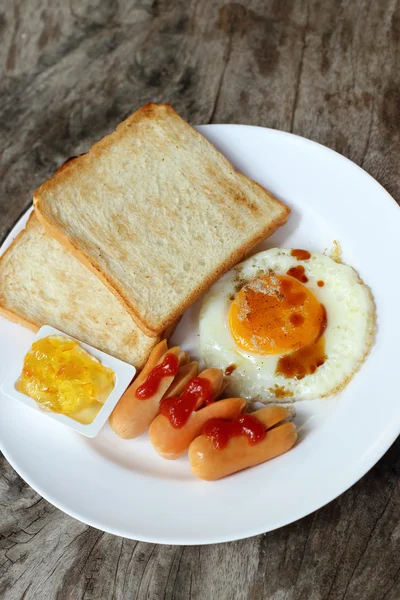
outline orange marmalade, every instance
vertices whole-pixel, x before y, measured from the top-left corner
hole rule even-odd
[[[23,369],[21,376],[17,383],[17,390],[33,398],[43,409],[66,415],[82,423],[87,424],[92,422],[115,386],[115,374],[110,368],[103,365],[81,347],[79,343],[72,339],[61,336],[49,336],[35,341],[25,358]]]

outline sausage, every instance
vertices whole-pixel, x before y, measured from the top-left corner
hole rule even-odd
[[[216,394],[215,398],[219,398],[223,393],[227,387],[229,382],[227,378],[223,376],[222,379],[221,383],[220,388]]]
[[[214,399],[220,392],[223,382],[223,374],[222,370],[215,368],[210,368],[201,372],[199,375],[200,378],[206,379],[210,382],[211,386],[211,394]],[[195,411],[199,409],[204,403],[204,399],[201,397],[199,397],[195,407]]]
[[[167,417],[161,414],[157,416],[151,425],[149,433],[151,442],[156,451],[163,457],[169,459],[175,459],[182,455],[187,449],[190,443],[201,432],[202,424],[211,417],[206,415],[215,413],[205,412],[205,419],[196,415],[200,415],[205,409],[199,410],[204,402],[203,398],[199,396],[194,411],[184,426],[178,429],[174,428]],[[206,380],[210,383],[212,399],[219,393],[223,383],[223,374],[221,370],[211,368],[203,371],[198,377]],[[229,418],[229,412],[228,415],[220,418]]]
[[[285,406],[270,405],[256,411],[250,414],[259,420],[264,425],[267,430],[279,423],[288,418],[290,414],[287,408],[283,407]]]
[[[289,412],[283,407],[266,407],[252,414],[257,418],[260,412],[260,419],[267,427],[271,427],[262,441],[254,445],[250,445],[245,435],[231,438],[224,449],[215,449],[212,440],[203,435],[196,438],[190,445],[188,454],[192,472],[201,479],[212,481],[216,480],[249,467],[257,465],[285,453],[293,447],[297,439],[297,432],[294,423],[286,423],[274,426],[289,416]]]
[[[174,380],[174,376],[167,376],[162,378],[157,390],[153,396],[145,400],[137,399],[136,394],[137,388],[146,381],[147,377],[155,366],[162,363],[166,354],[172,354],[177,356],[180,365],[187,363],[188,358],[186,353],[182,351],[179,347],[175,347],[168,350],[166,342],[162,341],[153,350],[145,366],[138,376],[125,392],[114,409],[109,419],[110,426],[116,434],[125,439],[131,439],[137,437],[146,431],[158,413],[160,401]]]
[[[231,420],[239,416],[247,402],[242,398],[232,398],[222,400],[209,404],[203,408],[192,413],[184,426],[178,429],[174,428],[170,423],[166,416],[159,414],[150,426],[149,436],[152,444],[157,453],[164,459],[174,460],[182,456],[187,450],[194,439],[201,434],[202,429],[205,422],[213,418],[227,419]]]
[[[163,399],[173,397],[179,396],[183,391],[188,383],[191,379],[197,376],[198,372],[198,363],[195,361],[188,363],[180,368],[173,382],[167,391],[163,398]]]

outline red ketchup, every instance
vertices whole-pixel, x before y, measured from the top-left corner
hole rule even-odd
[[[139,386],[136,391],[136,397],[141,400],[145,400],[151,398],[156,393],[163,378],[177,375],[179,367],[179,359],[173,354],[167,353],[164,358],[163,362],[153,368],[148,375],[144,383]]]
[[[199,404],[208,404],[213,402],[212,386],[209,380],[201,377],[196,377],[190,380],[181,396],[168,398],[162,401],[160,408],[160,413],[167,418],[172,426],[177,429],[182,428],[188,420],[191,414],[195,411]]]
[[[246,435],[250,445],[254,445],[259,443],[265,438],[266,434],[265,426],[256,418],[247,413],[238,417],[236,420],[232,421],[217,418],[211,419],[205,423],[202,434],[212,441],[215,450],[221,450],[226,447],[230,439],[237,436]]]

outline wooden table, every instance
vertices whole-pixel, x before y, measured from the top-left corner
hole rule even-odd
[[[0,235],[2,239],[31,201],[32,191],[68,157],[82,152],[136,108],[149,100],[170,102],[191,123],[247,123],[290,131],[328,145],[365,168],[398,200],[400,196],[400,3],[395,0],[248,0],[241,3],[222,0],[136,0],[132,2],[92,0],[4,0],[0,16],[1,56],[0,150]],[[3,600],[152,599],[398,600],[400,596],[400,440],[360,482],[325,508],[283,529],[240,542],[204,547],[170,547],[129,541],[97,531],[61,513],[31,490],[2,458],[0,464],[0,596]],[[384,232],[377,232],[375,243],[384,243]]]

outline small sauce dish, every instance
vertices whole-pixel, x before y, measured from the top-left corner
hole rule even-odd
[[[95,437],[108,419],[115,406],[134,377],[136,372],[135,367],[124,362],[50,326],[44,325],[37,333],[32,343],[50,336],[60,336],[77,341],[82,348],[103,365],[110,368],[115,373],[115,384],[111,392],[92,422],[85,424],[67,415],[51,411],[43,410],[33,398],[19,391],[16,387],[24,366],[24,359],[20,360],[13,364],[7,376],[2,385],[2,391],[6,396],[19,401],[32,408],[85,436],[91,438]],[[25,354],[31,349],[27,348]]]

